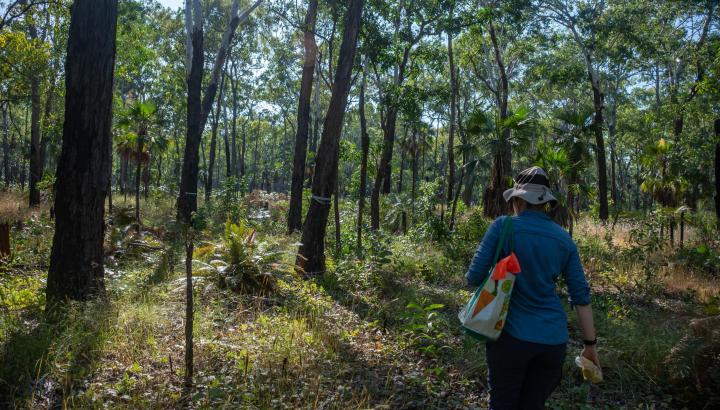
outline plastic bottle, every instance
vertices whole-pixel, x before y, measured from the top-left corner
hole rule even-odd
[[[582,371],[583,378],[590,381],[595,384],[603,381],[602,370],[597,366],[590,360],[582,356],[577,356],[575,359],[575,363]]]

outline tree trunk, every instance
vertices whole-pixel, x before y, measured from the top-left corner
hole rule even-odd
[[[393,97],[388,104],[384,120],[382,125],[383,133],[383,146],[380,163],[378,168],[371,198],[371,228],[374,230],[379,229],[379,197],[381,192],[386,195],[390,193],[391,187],[392,161],[393,151],[396,134],[397,117],[399,108],[398,103]],[[393,85],[395,89],[400,89],[404,81],[406,68],[409,60],[411,50],[413,43],[404,48],[402,60],[396,67],[396,73]],[[399,16],[396,25],[396,31],[398,30],[399,20]]]
[[[405,150],[401,150],[400,155],[400,165],[398,177],[398,192],[399,194],[403,192],[403,181],[405,165],[405,159],[406,155]]]
[[[321,92],[320,87],[320,64],[319,65],[316,59],[316,66],[315,83],[316,81],[313,97],[313,124],[311,138],[309,147],[309,151],[315,154],[317,151],[317,145],[320,131],[321,117],[321,113],[320,96]]]
[[[231,169],[228,176],[233,176],[238,177],[239,175],[238,167],[237,148],[237,112],[238,104],[237,79],[235,82],[231,82],[232,87],[233,101],[232,111],[231,138],[230,142],[231,148],[230,152],[231,158],[230,165]],[[240,182],[236,181],[236,185]]]
[[[35,206],[40,204],[40,193],[37,186],[42,177],[42,164],[40,140],[40,112],[41,108],[40,93],[40,77],[38,72],[34,71],[30,74],[31,90],[31,130],[29,186],[29,206]],[[37,40],[37,30],[34,24],[31,24],[29,30],[31,39]]]
[[[615,141],[616,129],[617,107],[617,102],[615,100],[609,110],[608,127],[608,135],[610,143],[611,168],[610,173],[611,198],[616,209],[619,209],[616,179],[616,154]]]
[[[233,176],[233,171],[232,158],[229,138],[228,133],[224,133],[224,148],[225,156],[226,174],[226,178],[228,179]]]
[[[391,166],[393,146],[394,145],[397,114],[397,108],[392,104],[388,109],[385,120],[383,124],[383,147],[380,162],[376,176],[371,197],[371,229],[375,230],[379,229],[379,199],[381,191],[384,193],[389,193],[389,188],[383,190],[383,180],[390,181],[391,174],[389,170]]]
[[[590,74],[593,93],[593,97],[595,114],[592,124],[595,138],[596,146],[597,171],[598,175],[598,190],[599,216],[602,222],[606,223],[609,215],[607,191],[607,169],[603,130],[602,128],[603,120],[604,97],[598,81],[592,79],[595,77]]]
[[[207,169],[207,175],[205,183],[205,201],[210,201],[213,184],[214,170],[216,155],[217,135],[220,117],[220,111],[223,101],[223,97],[225,77],[223,74],[221,81],[220,90],[217,101],[212,124],[212,128],[208,166]]]
[[[309,276],[323,273],[325,269],[324,245],[326,228],[330,205],[330,199],[338,176],[339,140],[341,134],[347,99],[351,84],[352,69],[354,64],[358,33],[361,23],[363,0],[350,0],[345,30],[340,50],[333,89],[323,128],[322,136],[316,159],[315,174],[312,186],[312,197],[303,229],[301,244],[296,261],[296,269],[304,275]]]
[[[502,195],[505,189],[512,170],[512,156],[510,142],[511,130],[508,128],[504,128],[499,136],[500,140],[497,145],[493,158],[490,182],[487,187],[483,198],[484,206],[484,215],[491,218],[495,218],[505,213],[507,209],[507,205]],[[491,21],[488,26],[494,50],[495,58],[500,74],[500,86],[498,92],[498,105],[500,122],[503,122],[508,116],[508,97],[509,87],[505,67],[500,48],[495,31],[494,25]]]
[[[251,109],[249,118],[248,118],[243,121],[241,142],[239,163],[240,174],[239,172],[239,177],[244,177],[246,172],[246,166],[245,162],[246,154],[246,140],[247,134],[246,129],[249,124],[252,120],[252,111]]]
[[[412,162],[411,199],[411,217],[414,224],[415,218],[415,209],[416,195],[418,175],[418,155],[420,151],[417,140],[417,130],[413,128],[413,144],[414,146]]]
[[[197,191],[199,156],[199,150],[203,130],[218,87],[219,77],[233,36],[238,25],[249,17],[249,14],[264,0],[258,0],[241,15],[238,16],[239,0],[234,0],[232,5],[230,23],[224,34],[216,57],[208,86],[205,95],[201,97],[201,93],[204,62],[204,55],[203,44],[204,40],[202,8],[198,0],[193,0],[193,11],[189,17],[190,0],[186,1],[186,26],[187,36],[186,43],[188,54],[186,58],[188,91],[187,104],[187,132],[179,194],[177,203],[178,215],[180,220],[190,223],[192,214],[197,210]]]
[[[367,71],[365,67],[363,74],[359,95],[359,101],[358,105],[360,126],[361,148],[360,180],[358,205],[357,228],[357,251],[359,256],[362,256],[362,239],[363,217],[367,187],[367,171],[369,151],[369,136],[367,131],[367,127],[365,111],[365,94]]]
[[[6,257],[11,256],[10,243],[10,226],[9,222],[0,221],[0,260]]]
[[[260,128],[261,124],[258,118],[258,123],[256,128],[256,132],[255,141],[253,152],[253,172],[250,187],[251,192],[256,188],[257,184],[257,180],[260,176],[259,175],[259,141],[261,136],[260,133]]]
[[[143,131],[139,131],[137,141],[136,162],[135,185],[135,215],[136,221],[138,225],[138,233],[140,230],[141,223],[140,214],[140,194],[141,172],[142,162],[143,140],[145,136]]]
[[[5,190],[9,188],[11,181],[11,176],[10,165],[11,161],[9,135],[10,133],[8,117],[8,109],[4,106],[2,111],[3,117],[3,124],[4,128],[2,150],[3,148],[3,173],[5,186]]]
[[[192,213],[197,210],[197,195],[199,152],[203,127],[202,120],[201,94],[204,60],[203,42],[204,42],[202,10],[198,0],[193,0],[193,12],[190,8],[190,0],[186,4],[186,14],[191,13],[186,19],[194,17],[191,32],[186,33],[190,38],[191,46],[189,51],[191,58],[187,67],[187,117],[186,140],[182,166],[182,170],[177,205],[179,219],[189,224],[191,220]]]
[[[29,206],[35,206],[40,204],[40,193],[37,186],[42,177],[42,160],[41,156],[42,150],[40,144],[40,97],[39,93],[40,81],[38,74],[34,73],[31,77],[31,135],[30,158],[29,198]]]
[[[450,114],[448,140],[448,160],[447,197],[447,204],[450,205],[453,200],[453,189],[455,177],[454,137],[455,135],[456,111],[457,89],[457,82],[453,51],[453,42],[452,33],[448,30],[447,37],[448,56],[449,62],[451,95],[450,102]],[[452,8],[449,16],[452,21],[453,18]],[[453,218],[454,216],[454,204],[453,206]]]
[[[720,232],[720,117],[714,121],[714,128],[716,140],[715,149],[714,169],[715,177],[715,206],[717,222],[717,227]]]
[[[65,105],[65,118],[63,128],[63,142],[56,175],[55,198],[56,225],[47,280],[47,306],[66,299],[85,300],[92,296],[104,293],[104,268],[103,253],[105,200],[110,176],[110,165],[113,82],[117,9],[117,0],[76,0],[72,5],[65,71],[66,82]]]
[[[305,173],[307,146],[309,131],[311,97],[316,57],[316,47],[314,33],[318,2],[314,0],[310,0],[305,18],[304,31],[304,47],[305,51],[298,108],[297,123],[297,129],[295,143],[288,220],[288,232],[293,233],[302,229],[302,203],[303,185]]]

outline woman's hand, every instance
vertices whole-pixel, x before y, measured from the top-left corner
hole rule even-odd
[[[596,366],[600,367],[599,359],[596,347],[596,345],[593,345],[589,346],[585,346],[580,355],[588,359],[593,362]]]

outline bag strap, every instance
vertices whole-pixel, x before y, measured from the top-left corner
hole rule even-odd
[[[501,233],[501,235],[498,243],[493,262],[491,269],[492,270],[498,262],[501,251],[504,245],[507,234],[512,228],[512,216],[506,216]],[[511,233],[510,238],[510,245],[512,250],[514,245],[513,242],[513,236]]]

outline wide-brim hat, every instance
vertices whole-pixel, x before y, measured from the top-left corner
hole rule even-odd
[[[550,189],[550,183],[546,173],[541,167],[534,166],[519,173],[514,180],[514,187],[503,192],[504,199],[508,202],[514,197],[518,197],[531,204],[537,205],[550,202],[553,207],[557,204],[557,200],[553,195]]]

